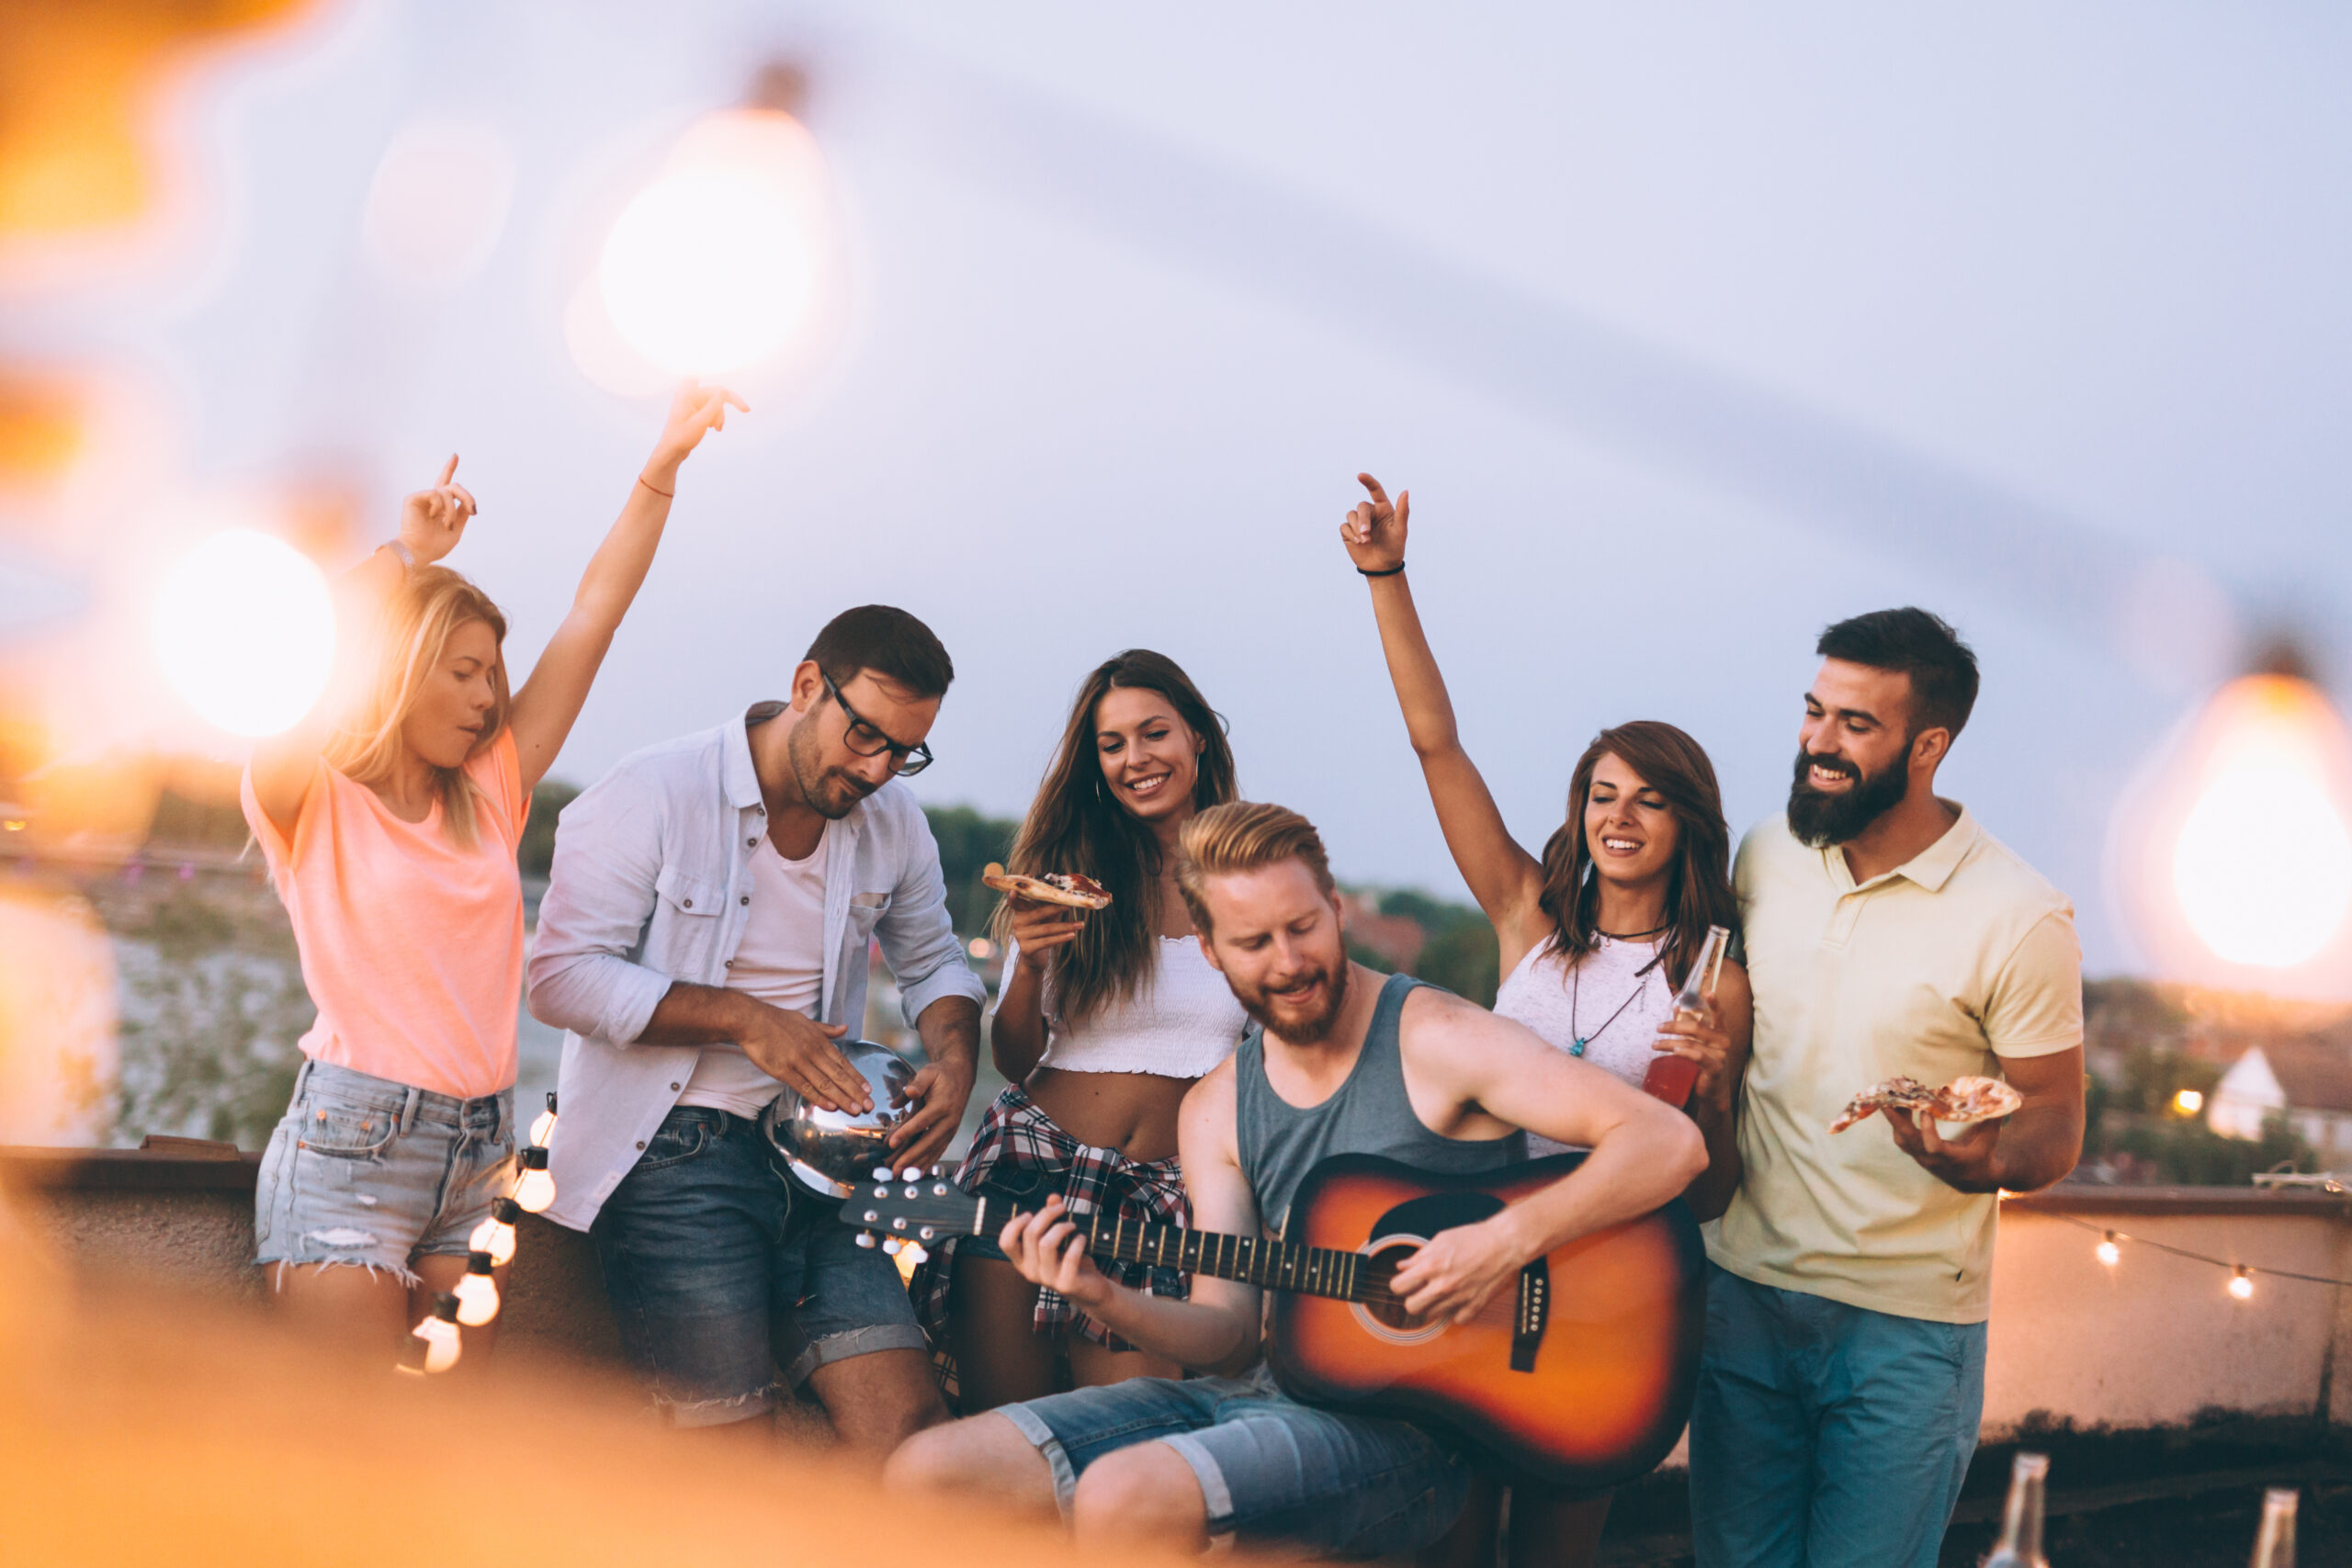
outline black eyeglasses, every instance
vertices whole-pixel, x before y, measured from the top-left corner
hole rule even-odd
[[[895,773],[900,776],[912,776],[929,766],[935,760],[925,744],[906,745],[896,741],[855,712],[830,675],[820,672],[829,696],[839,705],[848,721],[843,741],[854,754],[869,757],[889,754]]]

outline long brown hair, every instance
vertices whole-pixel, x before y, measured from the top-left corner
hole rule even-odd
[[[374,642],[362,660],[357,687],[322,748],[323,760],[357,784],[372,784],[390,776],[401,750],[401,727],[444,654],[452,633],[469,621],[484,622],[500,646],[500,656],[487,673],[495,700],[468,761],[494,746],[511,717],[512,703],[502,649],[507,622],[494,603],[460,573],[436,565],[414,568],[364,635]],[[462,768],[434,769],[435,791],[443,807],[443,828],[458,845],[471,847],[477,836],[476,785]]]
[[[1077,873],[1099,882],[1114,897],[1108,908],[1088,915],[1080,934],[1054,955],[1051,970],[1057,1010],[1064,1019],[1080,1020],[1114,998],[1132,998],[1148,988],[1153,970],[1152,893],[1161,867],[1159,841],[1116,801],[1104,777],[1095,741],[1097,707],[1115,689],[1148,689],[1164,697],[1201,741],[1193,801],[1196,811],[1237,797],[1235,765],[1223,722],[1175,661],[1148,649],[1128,649],[1105,661],[1088,676],[1077,694],[1059,747],[1008,856],[1009,868],[1018,874]],[[992,922],[1000,941],[1010,935],[1010,902],[1001,903]]]
[[[1715,774],[1705,750],[1685,732],[1669,724],[1645,719],[1601,730],[1582,753],[1572,774],[1566,818],[1546,843],[1542,857],[1544,884],[1537,906],[1555,922],[1557,949],[1572,963],[1598,947],[1598,880],[1585,830],[1586,807],[1597,764],[1603,755],[1614,754],[1665,799],[1679,826],[1678,847],[1668,871],[1665,966],[1670,983],[1679,986],[1711,924],[1723,926],[1736,939],[1741,926],[1729,876],[1730,840]]]

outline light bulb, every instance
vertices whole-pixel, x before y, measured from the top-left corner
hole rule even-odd
[[[476,1227],[469,1236],[469,1250],[489,1254],[494,1263],[502,1265],[511,1262],[516,1248],[515,1225],[524,1211],[511,1197],[492,1200],[491,1215]]]
[[[2097,1246],[2096,1254],[2099,1262],[2111,1269],[2119,1264],[2121,1256],[2115,1233],[2109,1230]]]
[[[2228,1287],[2230,1293],[2240,1301],[2250,1300],[2254,1293],[2254,1281],[2248,1270],[2242,1266],[2235,1269]]]
[[[458,1304],[456,1297],[447,1292],[436,1294],[434,1310],[413,1329],[413,1337],[424,1342],[426,1348],[423,1371],[428,1373],[441,1373],[456,1363],[461,1354],[461,1343],[458,1322]]]
[[[529,1142],[543,1148],[548,1146],[558,1118],[558,1093],[550,1089],[546,1098],[546,1107],[534,1121],[529,1131]]]
[[[469,1255],[469,1269],[453,1292],[458,1303],[458,1321],[468,1326],[481,1326],[492,1321],[500,1310],[500,1296],[492,1272],[494,1266],[491,1253],[476,1250]]]
[[[521,1171],[513,1192],[514,1201],[525,1212],[536,1213],[545,1211],[552,1202],[556,1195],[555,1184],[548,1169],[548,1156],[546,1147],[535,1145],[522,1149],[520,1156]]]

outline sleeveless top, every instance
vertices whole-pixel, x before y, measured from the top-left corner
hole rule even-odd
[[[1638,1088],[1657,1054],[1651,1045],[1672,1014],[1673,990],[1662,964],[1643,971],[1659,956],[1658,942],[1623,941],[1600,936],[1597,947],[1572,969],[1551,937],[1531,949],[1498,988],[1492,1011],[1520,1023],[1556,1048],[1575,1054]],[[1539,1157],[1570,1148],[1537,1134],[1530,1134],[1530,1156]],[[1573,1052],[1578,1028],[1584,1033],[1585,1050]]]
[[[1037,1065],[1072,1072],[1138,1072],[1181,1078],[1198,1078],[1231,1055],[1248,1018],[1221,975],[1209,964],[1194,938],[1155,937],[1154,964],[1148,985],[1133,997],[1112,998],[1086,1019],[1073,1022],[1060,1017],[1049,976],[1042,1008],[1048,1041]],[[1018,944],[1009,944],[1005,962],[1007,973],[1019,959]]]
[[[1239,1163],[1270,1235],[1281,1233],[1299,1182],[1322,1159],[1341,1152],[1380,1155],[1434,1173],[1476,1174],[1525,1159],[1526,1135],[1517,1131],[1498,1139],[1467,1140],[1446,1137],[1429,1129],[1413,1111],[1403,1076],[1398,1023],[1404,999],[1424,982],[1397,974],[1385,981],[1356,1062],[1340,1087],[1320,1104],[1306,1108],[1294,1107],[1275,1093],[1265,1074],[1262,1029],[1253,1021],[1242,1037],[1237,1055],[1237,1145]]]

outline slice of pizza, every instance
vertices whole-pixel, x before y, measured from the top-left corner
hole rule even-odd
[[[1830,1123],[1829,1131],[1834,1134],[1842,1132],[1881,1110],[1912,1111],[1936,1108],[1939,1096],[1917,1080],[1906,1076],[1900,1076],[1870,1087],[1851,1099],[1842,1113]]]
[[[1092,879],[1075,874],[1051,873],[1036,877],[1007,873],[1000,863],[990,863],[984,867],[982,881],[987,887],[1035,901],[1091,910],[1105,908],[1113,902],[1111,895]]]
[[[1937,1092],[1934,1113],[1939,1121],[1971,1123],[2001,1119],[2017,1111],[2023,1105],[2020,1094],[2002,1080],[1978,1076],[1967,1076],[1956,1078]]]

